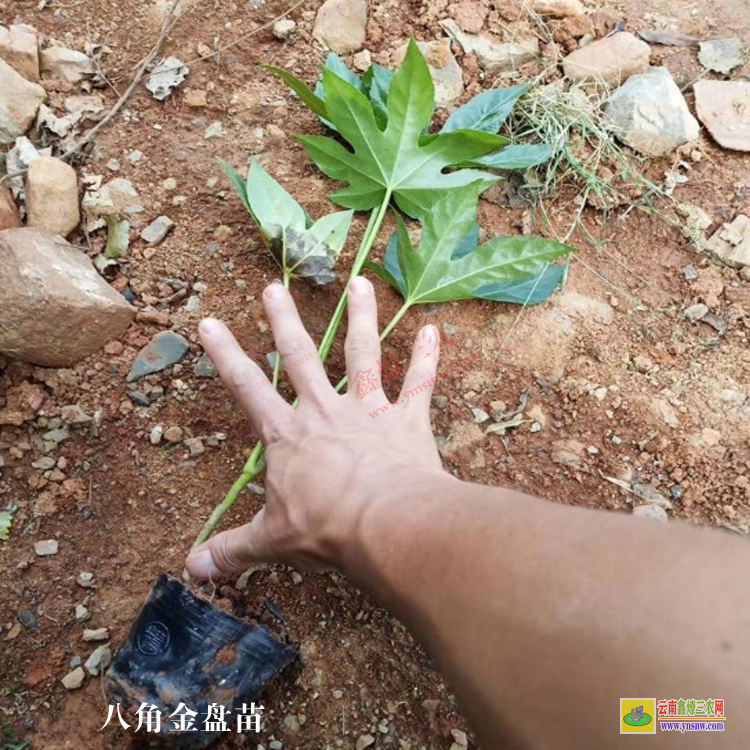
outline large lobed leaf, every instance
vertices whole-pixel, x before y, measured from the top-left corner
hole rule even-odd
[[[367,266],[398,289],[410,304],[417,304],[479,298],[525,304],[536,304],[550,295],[561,279],[561,270],[550,265],[555,259],[574,251],[570,246],[542,238],[516,237],[497,237],[478,247],[467,247],[476,241],[476,204],[483,185],[475,183],[452,191],[436,204],[425,219],[419,249],[413,249],[406,227],[399,217],[397,242],[390,241],[383,266],[371,263]]]
[[[253,160],[248,171],[247,182],[243,180],[234,168],[223,161],[222,165],[246,208],[258,226],[265,243],[280,266],[293,277],[299,278],[315,285],[328,284],[336,278],[333,269],[346,240],[353,212],[347,211],[333,213],[313,222],[305,211],[287,191],[264,171],[257,161]]]
[[[425,144],[420,143],[421,136],[430,123],[434,100],[434,89],[428,68],[420,51],[412,39],[402,66],[392,79],[387,94],[386,126],[383,130],[372,103],[360,89],[339,76],[329,67],[324,68],[322,87],[325,97],[325,118],[350,145],[351,151],[333,138],[322,136],[303,136],[299,138],[316,164],[331,178],[349,184],[331,196],[339,205],[358,210],[368,210],[379,206],[387,192],[392,194],[398,207],[411,217],[422,217],[442,195],[446,189],[479,182],[487,187],[498,179],[489,173],[468,169],[445,172],[452,164],[472,160],[495,149],[506,141],[499,136],[479,131],[458,130],[430,137]],[[374,73],[370,84],[371,90],[378,74]]]

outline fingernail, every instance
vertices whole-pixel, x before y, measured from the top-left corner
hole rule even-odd
[[[218,320],[214,318],[204,318],[199,325],[199,329],[202,334],[209,335],[215,334],[221,331],[224,325]]]
[[[214,562],[210,551],[207,547],[191,553],[187,558],[185,566],[190,575],[196,578],[206,579],[213,578],[217,578],[221,576],[221,572]]]
[[[282,284],[278,282],[275,282],[266,287],[264,294],[269,298],[277,299],[286,295],[286,291]]]
[[[358,276],[350,281],[349,286],[349,291],[354,294],[366,294],[371,292],[373,288],[371,283],[366,277]]]

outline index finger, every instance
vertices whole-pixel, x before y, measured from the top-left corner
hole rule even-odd
[[[231,332],[220,320],[207,318],[201,321],[199,328],[202,343],[206,352],[214,364],[223,382],[230,390],[244,412],[248,417],[263,442],[269,444],[279,437],[285,423],[293,413],[293,409],[284,400],[273,387],[259,366],[247,356]]]

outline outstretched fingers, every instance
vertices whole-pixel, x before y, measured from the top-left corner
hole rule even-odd
[[[429,417],[429,408],[436,380],[440,349],[439,334],[437,328],[431,324],[421,330],[416,339],[412,352],[410,363],[406,373],[398,402],[400,406],[404,406],[411,412]]]
[[[335,393],[326,374],[315,344],[305,328],[292,298],[288,291],[280,283],[274,283],[266,287],[263,296],[264,306],[272,328],[278,354],[281,358],[286,372],[301,401],[310,400],[320,405],[333,397]]]
[[[259,366],[246,355],[231,332],[220,320],[208,318],[200,322],[199,331],[204,349],[216,367],[223,381],[250,420],[261,439],[267,444],[277,438],[283,426],[288,420],[293,410],[275,390]]]

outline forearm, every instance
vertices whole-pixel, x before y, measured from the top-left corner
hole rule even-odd
[[[667,528],[619,514],[567,508],[509,491],[460,483],[449,475],[414,477],[382,502],[369,504],[343,562],[349,575],[404,621],[438,661],[488,750],[502,742],[504,747],[549,747],[616,746],[612,719],[620,698],[640,695],[718,697],[743,706],[750,696],[747,685],[750,602],[741,572],[749,567],[750,555],[745,544],[720,533],[684,528]],[[741,715],[719,742],[741,741]]]

